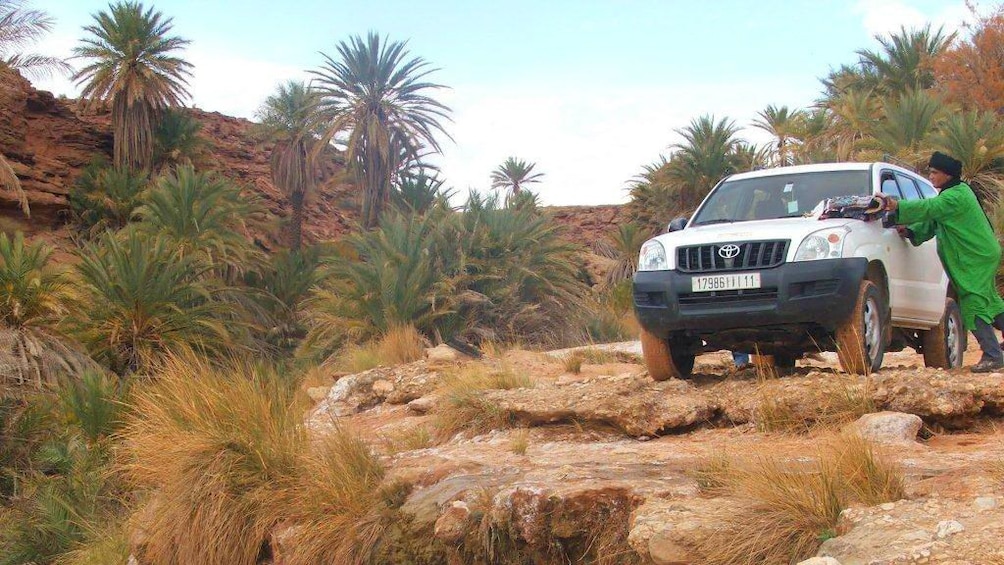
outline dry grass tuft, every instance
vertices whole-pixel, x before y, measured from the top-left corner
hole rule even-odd
[[[429,428],[423,425],[409,427],[388,435],[383,438],[383,444],[385,452],[389,455],[395,455],[399,453],[424,449],[435,445],[435,439],[429,429]]]
[[[360,372],[380,366],[391,366],[415,362],[425,357],[425,342],[423,337],[412,325],[391,327],[380,339],[360,346],[349,348],[340,363],[342,369],[352,373]]]
[[[490,370],[482,365],[470,365],[460,370],[446,374],[444,380],[445,384],[441,400],[438,404],[435,413],[435,424],[436,434],[440,440],[446,440],[462,430],[470,430],[476,433],[482,433],[496,429],[511,428],[515,423],[513,415],[485,396],[484,392],[490,390],[507,390],[519,388],[531,388],[534,383],[527,374],[518,374],[510,370]]]
[[[574,353],[572,353],[563,358],[563,367],[565,371],[575,374],[580,374],[583,363],[583,357]]]
[[[904,477],[901,470],[878,453],[872,444],[857,434],[842,434],[832,445],[830,455],[842,477],[850,498],[869,506],[901,499],[905,497]]]
[[[135,408],[123,431],[124,472],[139,487],[152,490],[147,508],[136,515],[134,525],[148,534],[140,559],[156,563],[208,563],[253,564],[258,560],[260,547],[279,518],[282,490],[296,474],[298,455],[306,443],[300,420],[302,412],[289,401],[291,394],[275,375],[262,368],[237,363],[219,370],[196,358],[170,358],[157,379],[136,391]]]
[[[282,553],[283,562],[292,565],[304,565],[320,563],[336,563],[354,565],[369,563],[380,540],[388,525],[387,512],[399,489],[395,483],[390,490],[381,487],[385,472],[379,460],[359,437],[344,428],[338,427],[301,458],[301,471],[288,506],[288,517],[295,526],[289,529],[283,545],[289,548]]]
[[[525,455],[529,445],[529,429],[525,428],[519,428],[513,432],[513,434],[510,440],[510,448],[512,452],[518,455]]]
[[[737,476],[735,460],[722,452],[707,458],[693,471],[692,475],[696,482],[699,489],[702,493],[715,495],[726,493]]]
[[[871,505],[902,499],[903,495],[903,479],[900,472],[877,455],[873,447],[859,436],[843,434],[836,437],[814,463],[806,464],[774,457],[764,457],[746,462],[720,457],[712,459],[698,470],[698,481],[703,474],[708,489],[716,493],[734,497],[745,511],[723,514],[720,527],[698,547],[708,565],[776,563],[796,562],[813,554],[824,539],[834,536],[840,513],[850,502],[858,502]]]

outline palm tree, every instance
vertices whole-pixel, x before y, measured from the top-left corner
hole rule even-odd
[[[884,102],[882,110],[882,118],[875,128],[873,146],[881,151],[892,155],[920,169],[926,161],[929,146],[928,139],[936,131],[944,111],[942,103],[924,91],[912,91]]]
[[[933,146],[959,159],[963,164],[963,177],[977,190],[996,199],[999,188],[1004,185],[1004,169],[1001,165],[1004,161],[1004,127],[995,114],[988,112],[953,113],[947,116],[935,134],[930,138]]]
[[[70,280],[50,260],[52,250],[42,243],[26,244],[22,233],[18,231],[12,239],[0,232],[0,345],[0,361],[5,366],[4,379],[12,378],[21,383],[32,381],[39,389],[45,384],[52,384],[58,375],[78,375],[95,365],[70,345],[66,337],[59,329],[59,322],[69,314]]]
[[[194,255],[216,267],[229,267],[240,271],[247,270],[255,252],[247,237],[248,226],[260,217],[262,211],[257,202],[243,197],[239,189],[228,181],[213,174],[196,172],[189,164],[178,167],[162,176],[146,197],[145,204],[135,211],[141,220],[140,229],[148,233],[161,236],[183,256]]]
[[[798,132],[801,131],[805,113],[797,109],[793,111],[786,106],[777,107],[769,104],[767,108],[757,113],[759,118],[751,122],[753,126],[769,133],[776,139],[776,152],[774,163],[780,166],[791,165],[791,144],[798,140]]]
[[[30,216],[30,209],[26,194],[15,172],[10,164],[4,156],[0,153],[0,189],[14,193],[20,204],[22,211],[26,216]]]
[[[268,97],[258,112],[264,134],[276,143],[271,155],[270,167],[273,183],[288,197],[292,210],[292,250],[297,251],[302,247],[302,232],[305,204],[316,189],[316,173],[314,148],[316,140],[312,115],[316,108],[317,98],[314,92],[302,82],[290,81],[279,86],[275,94]]]
[[[713,116],[705,115],[693,120],[689,126],[675,131],[684,138],[684,142],[671,146],[675,150],[670,161],[669,177],[678,183],[678,197],[682,209],[689,209],[696,205],[720,179],[737,171],[740,167],[737,157],[737,150],[741,142],[736,136],[739,130],[734,121],[724,118],[716,122]]]
[[[0,0],[0,64],[20,71],[34,78],[46,78],[54,72],[67,73],[72,72],[72,68],[64,61],[53,57],[30,53],[22,53],[22,49],[39,40],[53,28],[54,20],[45,11],[27,9],[21,0]]]
[[[493,171],[490,176],[491,180],[491,188],[496,189],[510,190],[513,196],[518,195],[525,184],[538,183],[545,173],[532,173],[536,163],[530,163],[514,157],[509,157],[506,161]]]
[[[618,224],[618,231],[609,237],[609,257],[617,261],[616,265],[607,273],[605,284],[611,286],[631,278],[637,269],[638,256],[642,245],[651,237],[650,233],[641,226],[633,222]]]
[[[424,145],[438,152],[440,147],[435,137],[437,132],[447,135],[440,120],[448,120],[450,109],[427,95],[429,91],[443,86],[424,81],[435,69],[429,69],[426,61],[418,57],[409,59],[406,43],[389,41],[372,32],[365,38],[355,36],[338,44],[339,61],[323,53],[325,62],[321,69],[313,72],[317,79],[317,88],[320,99],[318,116],[325,122],[325,144],[338,133],[347,132],[347,156],[350,166],[363,186],[363,224],[367,229],[378,225],[380,215],[389,203],[392,180],[401,165],[401,153],[417,158]]]
[[[950,47],[955,37],[954,33],[945,35],[941,28],[932,34],[930,24],[921,29],[908,31],[904,28],[889,38],[876,37],[882,47],[881,51],[861,50],[857,52],[862,67],[871,71],[879,77],[879,86],[887,94],[902,94],[909,90],[926,89],[934,85],[933,61]]]
[[[74,75],[73,79],[84,86],[80,96],[90,104],[111,103],[114,141],[114,163],[116,167],[148,168],[152,165],[154,148],[154,131],[159,114],[168,108],[178,106],[188,97],[187,78],[191,76],[191,64],[171,54],[187,45],[189,41],[168,34],[173,27],[171,18],[165,19],[151,8],[144,11],[143,4],[125,1],[110,5],[110,13],[102,11],[92,16],[96,23],[83,27],[92,37],[85,37],[74,51],[75,56],[92,61]]]
[[[170,354],[192,350],[219,351],[231,344],[232,330],[226,322],[227,309],[212,297],[212,289],[204,282],[205,267],[199,265],[194,256],[181,257],[173,246],[161,237],[149,238],[133,228],[121,237],[108,231],[97,244],[90,244],[82,251],[78,268],[82,283],[80,302],[77,311],[83,313],[72,322],[76,333],[95,358],[117,373],[145,373]]]

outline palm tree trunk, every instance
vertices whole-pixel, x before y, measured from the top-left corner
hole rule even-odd
[[[291,196],[292,213],[291,234],[291,246],[294,251],[299,252],[302,246],[302,230],[304,219],[304,208],[305,194],[301,191],[296,191]]]

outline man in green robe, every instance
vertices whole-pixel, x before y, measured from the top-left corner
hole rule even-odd
[[[886,208],[894,212],[898,232],[916,246],[936,236],[938,254],[957,294],[965,328],[974,334],[982,350],[981,360],[970,369],[974,372],[991,372],[1004,368],[1004,354],[998,341],[993,326],[1004,327],[1004,302],[997,292],[995,279],[1001,259],[1001,247],[985,214],[972,189],[961,180],[962,162],[936,151],[929,160],[929,178],[939,193],[935,198],[900,201],[886,199]]]

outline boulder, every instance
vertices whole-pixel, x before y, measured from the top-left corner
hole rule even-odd
[[[892,444],[911,444],[915,442],[918,433],[923,424],[922,419],[914,414],[884,411],[878,413],[866,414],[847,426],[848,430],[860,434],[864,439],[879,443]]]

